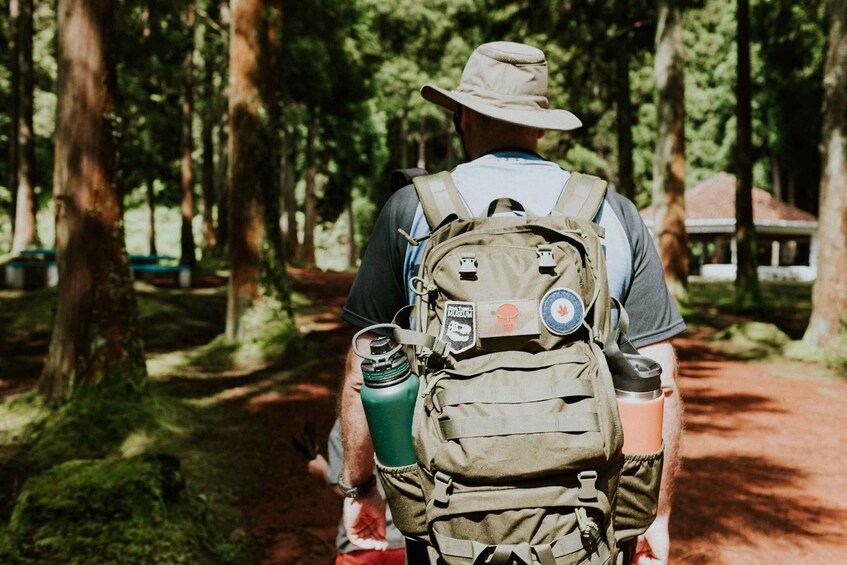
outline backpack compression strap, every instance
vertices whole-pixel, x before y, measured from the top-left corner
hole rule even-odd
[[[428,223],[433,230],[438,227],[450,216],[454,216],[458,219],[471,219],[467,209],[449,173],[445,171],[437,174],[413,177],[412,181],[415,187]]]
[[[607,185],[606,181],[594,176],[578,173],[572,173],[559,198],[551,213],[574,217],[589,221],[593,221],[605,197]]]

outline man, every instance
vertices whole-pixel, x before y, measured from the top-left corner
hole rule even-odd
[[[452,177],[470,213],[476,217],[498,198],[510,198],[522,204],[528,214],[547,215],[555,204],[571,173],[537,155],[538,141],[547,130],[570,130],[582,124],[572,113],[547,108],[547,63],[541,50],[517,43],[499,42],[479,46],[470,57],[458,88],[452,92],[427,84],[421,90],[422,97],[454,112],[454,122],[468,161],[452,170]],[[633,563],[667,563],[669,552],[668,525],[674,474],[678,465],[678,448],[681,434],[682,406],[675,380],[677,362],[669,339],[683,330],[685,326],[665,286],[661,265],[649,234],[631,201],[610,192],[595,219],[605,230],[604,248],[606,253],[610,294],[623,302],[631,321],[628,337],[641,353],[658,361],[663,366],[665,463],[658,517],[636,546],[624,548],[628,556],[635,552]],[[359,327],[391,321],[397,310],[414,301],[408,280],[416,275],[425,243],[416,240],[430,231],[412,185],[393,194],[380,214],[356,279],[341,317]],[[341,483],[345,488],[365,484],[373,473],[373,448],[359,396],[362,381],[359,360],[350,352],[340,402],[345,457]],[[374,490],[350,490],[355,496],[345,499],[344,521],[352,541],[364,548],[384,548],[384,504]],[[409,547],[409,563],[413,563],[419,549]]]

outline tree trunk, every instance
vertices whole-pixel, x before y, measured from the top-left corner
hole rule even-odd
[[[241,341],[247,336],[242,322],[245,314],[259,298],[259,283],[260,255],[263,232],[261,197],[256,159],[261,149],[261,115],[264,111],[261,94],[261,36],[264,2],[260,0],[231,0],[230,57],[230,79],[231,89],[229,103],[230,126],[229,145],[230,151],[228,194],[230,275],[226,323],[226,338]]]
[[[57,0],[58,62],[54,184],[56,212],[57,259],[59,275],[57,312],[45,366],[39,382],[39,389],[50,402],[57,403],[67,399],[76,391],[88,387],[97,387],[125,394],[146,384],[146,371],[136,303],[128,257],[125,248],[118,193],[114,183],[115,148],[112,134],[113,128],[115,75],[112,55],[113,5],[112,0]]]
[[[813,292],[813,309],[805,339],[832,355],[847,357],[847,274],[847,107],[847,0],[829,0],[828,4],[830,23],[829,40],[824,77],[825,95],[823,123],[823,172],[821,181],[819,215],[819,252],[817,264],[818,273]]]
[[[157,255],[155,220],[155,180],[151,174],[145,183],[146,187],[146,202],[148,210],[148,246],[149,254],[154,256]]]
[[[308,266],[315,266],[314,232],[316,225],[316,184],[317,168],[315,150],[316,121],[314,117],[314,112],[312,110],[307,130],[306,150],[305,181],[306,188],[305,192],[304,211],[305,216],[303,242],[301,248],[300,259]]]
[[[194,266],[196,262],[195,246],[192,225],[194,213],[193,177],[192,164],[193,138],[192,126],[193,108],[194,40],[195,15],[194,0],[189,0],[186,17],[188,41],[184,64],[184,94],[182,106],[182,146],[181,169],[182,200],[181,205],[182,222],[181,229],[181,253],[180,264]]]
[[[735,234],[737,249],[737,259],[735,284],[736,300],[741,303],[759,302],[760,292],[757,272],[756,241],[753,219],[752,180],[753,159],[751,113],[749,0],[737,0],[737,49],[738,53],[737,76],[737,154],[736,158],[737,178],[735,203],[736,207],[736,223]]]
[[[218,172],[217,176],[218,182],[217,190],[218,202],[218,221],[216,233],[217,247],[221,254],[228,248],[229,228],[229,165],[230,161],[229,154],[229,126],[228,113],[223,116],[218,128]]]
[[[677,302],[687,302],[688,255],[685,222],[686,216],[684,198],[685,189],[684,70],[682,29],[683,25],[680,0],[662,0],[659,4],[659,20],[656,36],[655,76],[657,87],[657,101],[658,129],[653,191],[654,221],[654,234],[669,290]]]
[[[616,0],[616,10],[619,23],[617,42],[615,46],[615,56],[616,86],[615,90],[617,111],[616,117],[618,158],[618,192],[630,199],[635,199],[635,190],[633,158],[632,116],[631,89],[629,75],[629,59],[630,55],[629,38],[629,0]]]
[[[8,186],[11,197],[8,211],[11,222],[12,233],[14,234],[16,217],[16,188],[18,184],[19,137],[20,101],[19,39],[20,35],[20,7],[19,0],[9,0],[9,61],[10,85],[9,116],[10,120],[9,133],[9,165]]]
[[[34,100],[33,35],[33,0],[20,0],[19,38],[20,108],[18,139],[18,161],[16,211],[12,252],[16,253],[38,242],[38,235],[36,229],[36,208],[34,178],[35,166],[35,152],[33,122]]]
[[[281,177],[281,201],[280,228],[283,241],[285,258],[295,257],[298,252],[298,236],[296,218],[296,201],[295,197],[296,179],[296,173],[295,169],[297,140],[295,127],[290,125],[286,127],[281,155],[280,173]]]
[[[348,190],[347,209],[348,220],[347,233],[347,265],[348,269],[353,269],[356,265],[358,255],[355,237],[355,223],[353,207],[353,195],[352,188]]]
[[[421,117],[419,122],[418,143],[418,151],[416,168],[426,169],[426,146],[428,137],[425,131],[425,121],[423,117]]]
[[[217,116],[217,94],[214,84],[215,71],[217,60],[212,44],[211,33],[212,35],[211,23],[207,22],[203,27],[203,90],[202,95],[204,99],[202,118],[202,131],[201,135],[202,151],[201,190],[202,239],[201,246],[204,256],[216,247],[216,236],[214,216],[215,192],[215,162],[214,127]],[[212,3],[209,7],[208,18],[215,18],[218,14],[217,3]]]

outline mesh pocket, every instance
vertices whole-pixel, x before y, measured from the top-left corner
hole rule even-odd
[[[633,538],[643,533],[652,523],[656,516],[663,463],[663,448],[656,453],[643,455],[625,455],[616,505],[616,512],[614,522],[616,539],[620,541]]]
[[[395,526],[406,536],[428,543],[427,526],[425,512],[425,502],[418,470],[418,464],[401,467],[388,467],[381,465],[377,460],[377,471],[382,484]]]

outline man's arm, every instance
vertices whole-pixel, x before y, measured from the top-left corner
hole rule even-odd
[[[664,395],[663,428],[664,460],[657,516],[654,522],[643,536],[639,538],[637,550],[633,563],[638,564],[667,563],[669,558],[669,525],[675,476],[680,466],[680,451],[683,425],[684,409],[677,382],[677,362],[674,349],[669,340],[641,347],[639,353],[655,360],[662,366],[662,388]]]
[[[345,367],[345,374],[340,395],[340,412],[343,452],[342,481],[345,485],[352,486],[364,484],[373,474],[374,450],[360,395],[363,379],[361,368],[361,361],[351,348],[347,355]],[[371,488],[369,492],[360,498],[344,498],[343,522],[351,543],[363,549],[386,549],[388,544],[385,538],[386,521],[385,516],[385,502],[376,488]],[[360,351],[366,351],[375,334],[367,333],[360,338],[356,345]]]

